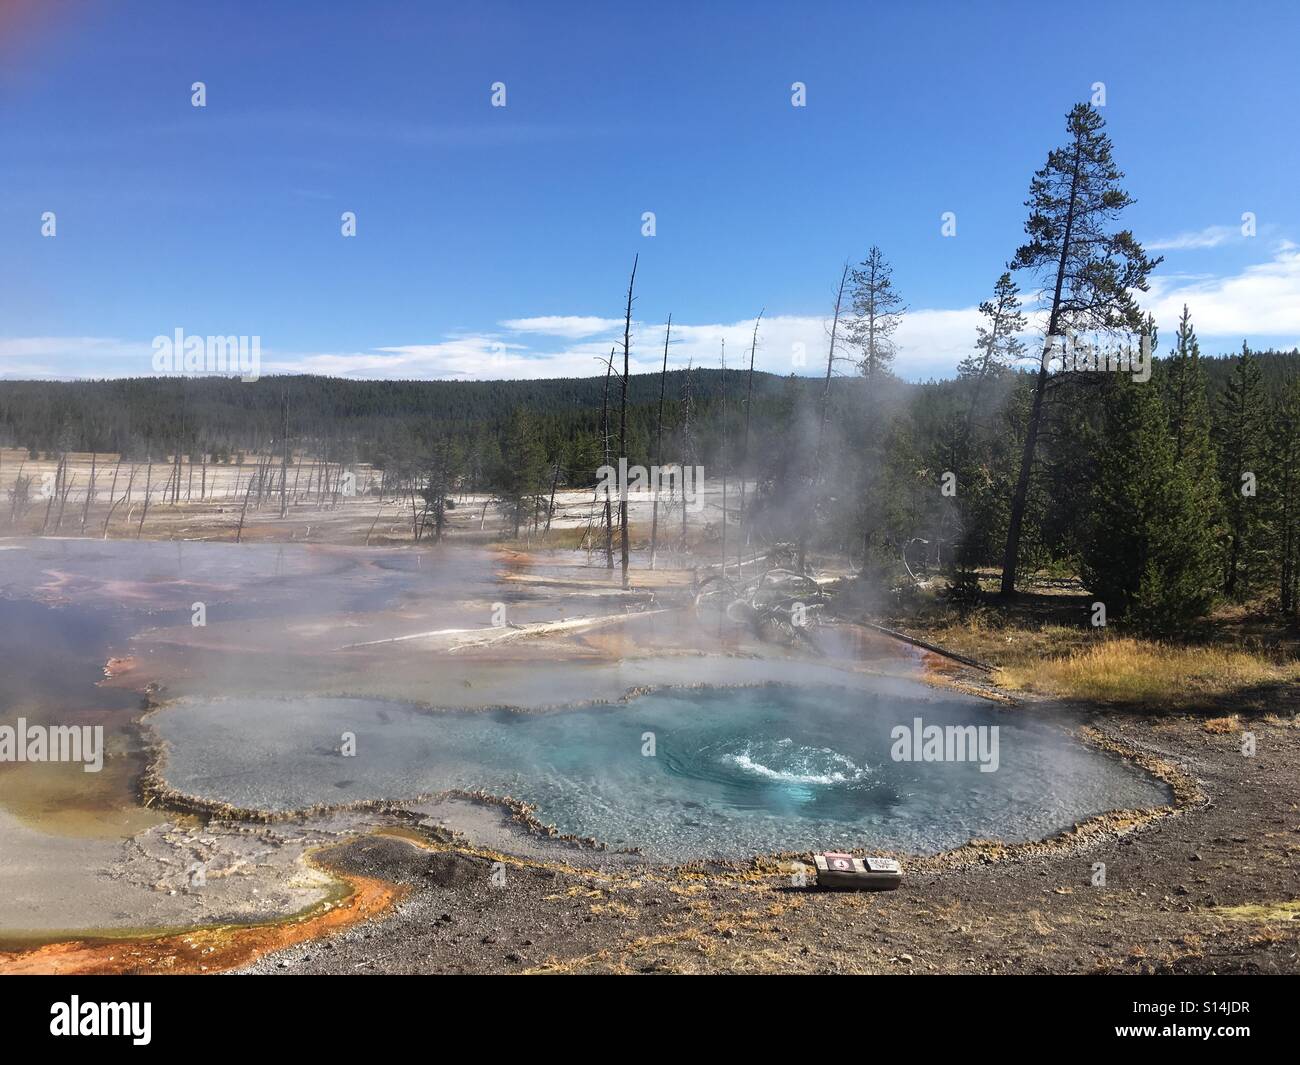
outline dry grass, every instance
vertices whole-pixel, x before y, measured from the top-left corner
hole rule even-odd
[[[1255,903],[1229,907],[1217,907],[1207,911],[1215,916],[1231,920],[1258,922],[1300,921],[1300,900],[1284,900],[1276,902]]]
[[[1065,698],[1120,705],[1139,704],[1149,708],[1182,709],[1212,705],[1222,699],[1248,689],[1300,681],[1300,663],[1277,664],[1255,654],[1223,647],[1184,647],[1126,638],[1100,640],[1062,656],[1010,662],[998,673],[998,680],[1007,687]]]

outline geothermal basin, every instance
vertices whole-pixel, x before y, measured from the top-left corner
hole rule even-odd
[[[1018,841],[1039,838],[1107,809],[1152,807],[1168,800],[1167,790],[1132,765],[1076,742],[1066,731],[968,698],[938,698],[922,684],[903,692],[895,681],[889,694],[847,688],[774,686],[662,689],[621,702],[536,711],[437,711],[386,701],[348,698],[181,700],[150,719],[167,748],[164,778],[177,791],[214,803],[278,813],[384,799],[413,799],[453,789],[481,791],[522,800],[562,833],[590,838],[667,862],[816,849],[864,847],[916,853],[940,852],[977,837]],[[918,750],[911,737],[919,720],[923,730],[953,726],[973,742],[948,749],[963,761],[911,760]]]
[[[247,544],[14,538],[0,542],[0,724],[103,726],[107,754],[102,773],[50,762],[0,765],[0,941],[55,938],[75,933],[263,920],[295,912],[329,897],[329,878],[302,863],[307,849],[383,826],[385,814],[365,808],[376,801],[409,803],[417,814],[438,793],[471,791],[528,803],[541,824],[661,863],[852,847],[931,854],[979,837],[1018,841],[1046,837],[1096,813],[1165,805],[1169,789],[1133,764],[1077,741],[1066,722],[927,683],[919,657],[896,644],[837,627],[821,631],[822,658],[728,631],[663,597],[624,593],[604,570],[558,554],[533,557],[471,546],[360,549],[308,543]],[[894,729],[925,725],[997,729],[997,763],[896,760]],[[442,826],[501,850],[542,845],[497,807],[447,800],[438,807]],[[324,807],[334,812],[260,828],[184,817],[139,784],[151,770],[166,787],[203,805],[281,814]],[[187,872],[198,856],[213,874],[195,891]]]

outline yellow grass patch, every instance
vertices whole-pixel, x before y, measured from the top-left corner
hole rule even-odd
[[[998,680],[1007,687],[1066,698],[1114,704],[1141,704],[1148,707],[1187,708],[1254,687],[1300,679],[1300,663],[1280,665],[1241,650],[1210,647],[1180,647],[1128,638],[1105,639],[1061,657],[1013,663],[999,670]]]
[[[1248,904],[1231,907],[1216,907],[1207,912],[1226,919],[1253,922],[1268,922],[1300,920],[1300,900],[1289,900],[1257,904]]]

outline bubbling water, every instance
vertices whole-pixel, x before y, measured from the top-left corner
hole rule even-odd
[[[1168,801],[1168,789],[1129,764],[1080,744],[1064,730],[963,697],[939,696],[919,683],[909,695],[822,687],[773,687],[664,690],[621,703],[528,713],[496,711],[434,713],[397,703],[345,698],[185,700],[155,715],[155,726],[170,748],[165,775],[182,792],[243,807],[281,811],[368,799],[401,799],[457,787],[522,798],[562,832],[593,837],[667,862],[857,845],[926,854],[976,838],[1037,839],[1109,809],[1151,807]],[[982,772],[975,762],[896,762],[890,732],[919,716],[928,723],[999,727],[1001,756],[996,772]],[[356,735],[356,756],[341,755],[339,737],[344,731]]]

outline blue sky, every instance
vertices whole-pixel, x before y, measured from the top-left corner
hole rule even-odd
[[[366,377],[536,377],[594,373],[614,331],[633,255],[640,254],[636,305],[638,366],[652,368],[668,312],[681,327],[672,359],[716,361],[721,339],[738,359],[757,310],[766,308],[758,365],[779,372],[815,372],[839,267],[879,243],[911,311],[900,332],[899,373],[914,378],[948,374],[974,338],[975,309],[1020,241],[1028,179],[1062,137],[1065,111],[1105,83],[1105,119],[1136,204],[1126,222],[1165,257],[1148,300],[1167,339],[1185,299],[1208,351],[1300,343],[1299,15],[1295,3],[1087,4],[1060,22],[1041,4],[611,3],[180,3],[3,0],[0,28],[0,377],[149,374],[152,337],[174,333],[260,336],[264,371],[307,370]],[[357,213],[357,237],[340,235],[341,212]],[[507,107],[491,107],[491,83],[505,82]],[[791,107],[793,82],[807,84],[807,107]],[[941,237],[941,215],[956,213],[957,236]],[[193,82],[206,83],[207,107],[191,106]],[[57,236],[41,236],[43,213],[55,212]],[[641,236],[644,211],[656,213],[656,236]],[[1254,212],[1256,236],[1241,235],[1242,213]]]

